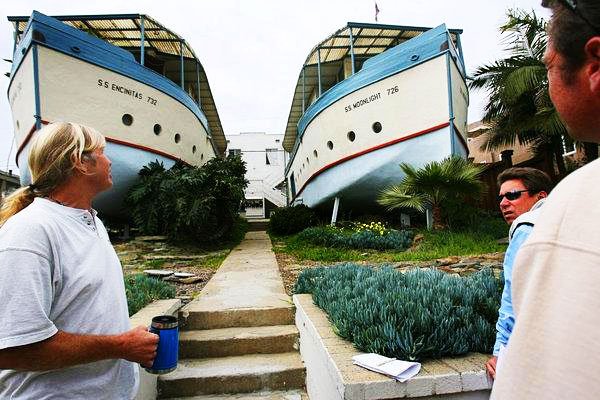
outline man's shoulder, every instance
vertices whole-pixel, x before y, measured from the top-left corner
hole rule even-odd
[[[53,222],[53,218],[45,212],[43,205],[34,202],[19,212],[8,219],[0,229],[0,249],[10,247],[25,247],[43,245],[40,241],[44,242],[49,236]]]
[[[541,199],[536,203],[532,209],[524,213],[515,219],[511,225],[509,232],[509,238],[513,238],[516,232],[520,230],[527,230],[528,232],[532,229],[540,215],[542,207],[546,199]]]

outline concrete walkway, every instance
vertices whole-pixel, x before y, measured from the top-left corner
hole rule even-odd
[[[308,399],[303,389],[305,382],[305,370],[298,351],[298,331],[294,324],[294,307],[290,298],[285,292],[269,236],[263,231],[247,233],[245,239],[229,255],[198,297],[180,311],[180,320],[183,324],[180,339],[180,362],[177,370],[159,378],[159,398],[182,398],[205,399],[245,399],[246,395],[253,399],[292,400]]]

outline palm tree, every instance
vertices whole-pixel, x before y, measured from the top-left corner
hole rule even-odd
[[[566,129],[550,99],[546,69],[542,61],[547,44],[546,22],[536,16],[535,12],[528,13],[521,10],[508,10],[508,20],[500,29],[501,33],[507,34],[509,57],[478,67],[469,83],[470,89],[486,89],[491,94],[485,109],[484,121],[490,125],[492,133],[482,147],[483,150],[491,150],[514,145],[517,138],[522,144],[530,144],[535,154],[544,154],[550,159],[554,159],[560,175],[565,175],[565,166],[562,154],[563,139],[567,133]],[[589,161],[597,156],[586,153]]]
[[[384,189],[378,197],[378,203],[390,210],[401,208],[410,208],[422,212],[431,207],[433,215],[433,229],[441,229],[445,227],[442,216],[442,205],[444,201],[457,196],[464,197],[481,193],[485,185],[477,178],[482,171],[481,167],[475,165],[459,156],[452,156],[440,162],[434,161],[419,169],[405,163],[399,165],[405,175],[404,179],[398,184]]]

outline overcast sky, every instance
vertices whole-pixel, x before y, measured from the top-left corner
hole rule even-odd
[[[2,3],[0,14],[0,59],[12,59],[13,26],[5,19],[9,15],[30,15],[33,9],[49,15],[131,13],[148,14],[184,38],[192,47],[205,68],[226,136],[246,131],[258,131],[270,133],[284,133],[295,84],[304,60],[313,46],[349,22],[375,22],[374,0],[263,0],[211,0],[182,1],[130,0],[126,2],[113,0],[76,2],[53,0],[20,0]],[[503,46],[497,29],[505,20],[506,9],[511,8],[533,9],[546,19],[550,13],[540,6],[541,0],[426,0],[417,2],[401,0],[377,0],[379,11],[378,22],[384,24],[427,26],[433,27],[445,22],[449,28],[459,28],[465,30],[461,38],[468,73],[472,73],[476,67],[501,57]],[[10,68],[10,64],[0,60],[0,170],[15,169],[15,145],[8,157],[13,139],[12,119],[6,95],[9,79],[3,76]],[[480,120],[486,99],[485,93],[470,93],[469,122]]]

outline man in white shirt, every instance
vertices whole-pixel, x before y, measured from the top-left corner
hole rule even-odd
[[[498,371],[491,399],[516,399],[573,400],[598,398],[600,387],[597,370],[600,360],[600,188],[598,181],[600,174],[600,161],[596,160],[572,173],[557,185],[541,210],[535,228],[516,256],[512,292],[516,323],[510,339],[502,366]],[[553,103],[572,137],[580,141],[600,143],[600,5],[597,0],[546,0],[543,4],[552,8],[553,14],[549,31],[549,41],[544,61],[548,70],[549,90]]]
[[[38,131],[29,153],[29,168],[32,184],[17,191],[5,199],[0,215],[0,327],[0,399],[130,399],[135,396],[138,380],[136,362],[149,367],[155,357],[158,337],[142,327],[130,329],[121,266],[102,223],[90,205],[97,194],[111,187],[110,161],[104,153],[105,138],[93,129],[71,123],[53,123]]]

